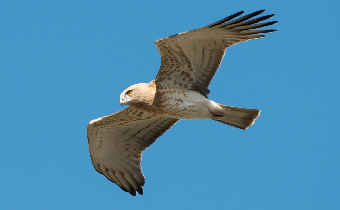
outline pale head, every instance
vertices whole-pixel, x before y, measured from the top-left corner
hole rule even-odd
[[[133,105],[138,106],[143,105],[150,104],[150,99],[152,98],[153,100],[155,91],[153,91],[153,89],[150,85],[150,83],[138,83],[140,84],[136,84],[129,87],[122,92],[120,96],[120,104],[123,105]]]

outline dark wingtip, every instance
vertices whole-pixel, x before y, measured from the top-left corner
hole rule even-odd
[[[256,16],[266,11],[265,10],[264,8],[263,10],[259,10],[255,12],[254,12],[250,14],[254,14]]]
[[[227,17],[213,23],[209,25],[205,26],[206,27],[210,27],[210,28],[215,26],[218,25],[222,24],[223,23],[231,20],[234,19],[234,18],[239,16],[245,12],[243,11],[239,11],[241,12],[238,12]]]
[[[139,194],[142,195],[143,195],[143,190],[142,186],[138,186],[138,188],[136,189]]]
[[[244,13],[246,11],[241,11],[236,13],[233,15],[237,15],[238,16]]]
[[[136,193],[136,190],[133,189],[131,191],[123,190],[129,193],[133,196],[136,196],[138,191],[139,194],[142,195],[143,195],[143,190],[141,187],[139,190],[138,188]]]
[[[137,194],[135,190],[131,189],[133,190],[130,190],[129,192],[132,196],[136,196],[136,194]]]
[[[271,15],[266,15],[262,17],[264,21],[265,20],[268,19],[276,15],[274,14],[269,14]]]

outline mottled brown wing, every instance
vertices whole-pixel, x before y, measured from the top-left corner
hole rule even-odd
[[[195,89],[205,95],[209,94],[209,85],[216,72],[218,69],[224,55],[225,49],[235,44],[249,40],[264,37],[263,33],[275,32],[277,30],[252,30],[259,28],[275,24],[277,21],[262,23],[258,22],[268,19],[274,15],[268,15],[252,19],[250,19],[264,12],[264,9],[245,16],[235,19],[243,13],[243,11],[230,16],[204,27],[175,35],[156,41],[156,45],[161,55],[161,66],[155,80],[157,87],[161,89],[173,86],[178,86],[184,89]]]
[[[136,108],[130,107],[114,114],[93,120],[88,125],[87,132],[90,154],[93,165],[98,172],[102,174],[108,179],[118,185],[122,190],[126,191],[135,196],[137,191],[139,194],[143,194],[143,185],[146,182],[141,170],[141,156],[143,151],[176,123],[178,119],[157,115],[152,113],[144,112]]]

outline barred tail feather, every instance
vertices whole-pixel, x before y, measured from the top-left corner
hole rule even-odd
[[[223,108],[224,112],[224,116],[215,116],[214,115],[213,120],[226,124],[245,130],[249,127],[254,124],[255,120],[259,117],[260,113],[260,110],[254,109],[250,109],[235,107],[224,105],[218,104]]]

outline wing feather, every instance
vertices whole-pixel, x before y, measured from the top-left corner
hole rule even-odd
[[[258,23],[270,18],[275,15],[268,15],[252,19],[254,17],[264,12],[264,9],[259,11],[234,19],[242,14],[243,11],[237,13],[204,27],[175,35],[156,41],[156,45],[161,55],[161,66],[155,80],[158,90],[159,91],[170,86],[176,86],[183,89],[193,89],[198,91],[205,95],[209,94],[209,86],[211,81],[218,69],[225,53],[225,49],[235,44],[249,40],[264,37],[263,33],[269,33],[277,30],[253,30],[278,23],[274,21],[263,23]]]
[[[136,195],[136,192],[143,194],[143,187],[145,179],[142,173],[140,164],[142,152],[156,140],[160,136],[173,126],[179,119],[167,117],[143,111],[133,107],[129,107],[114,114],[93,120],[89,123],[87,131],[90,154],[93,165],[97,171],[105,176],[106,178],[115,183],[122,189],[128,192],[132,195]]]
[[[239,18],[228,22],[226,23],[221,24],[219,27],[223,27],[229,25],[240,23],[246,20],[251,19],[251,18],[256,16],[259,15],[265,11],[266,10],[260,10],[252,13]]]

